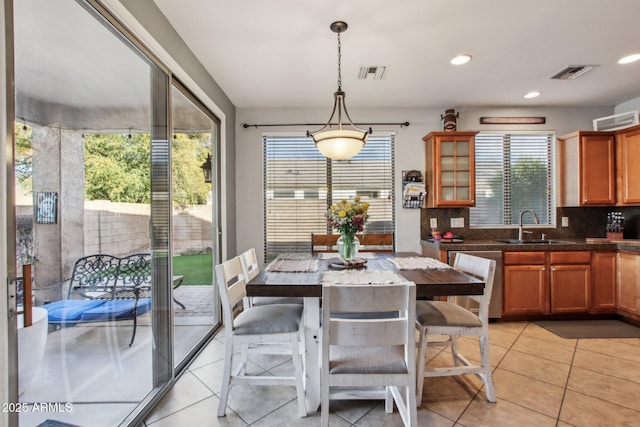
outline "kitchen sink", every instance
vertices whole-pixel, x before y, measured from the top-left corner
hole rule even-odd
[[[510,244],[514,245],[527,244],[545,244],[549,245],[556,244],[572,244],[575,242],[571,242],[559,240],[528,240],[506,239],[496,239],[495,241],[502,243]]]

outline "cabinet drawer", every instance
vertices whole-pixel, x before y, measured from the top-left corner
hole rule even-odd
[[[590,264],[591,260],[589,251],[560,251],[556,252],[550,252],[550,265],[559,264]]]
[[[545,252],[539,251],[533,251],[529,252],[504,252],[503,260],[505,265],[532,265],[545,264]]]

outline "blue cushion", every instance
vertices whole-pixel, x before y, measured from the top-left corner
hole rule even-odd
[[[48,319],[49,323],[73,323],[80,320],[83,313],[99,306],[105,304],[106,300],[61,300],[42,306],[48,310]]]
[[[114,301],[109,301],[95,308],[87,310],[81,315],[81,321],[105,321],[125,319],[129,319],[133,318],[133,310],[136,303],[135,300],[112,300]],[[151,309],[151,298],[142,298],[138,300],[136,315],[140,315],[146,313]]]

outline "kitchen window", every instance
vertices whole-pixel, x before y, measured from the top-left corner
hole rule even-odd
[[[475,142],[476,186],[476,206],[470,209],[470,225],[481,227],[509,226],[519,224],[519,213],[525,209],[535,210],[541,225],[555,225],[555,199],[554,148],[555,134],[551,132],[502,133],[490,132],[481,132],[476,135]],[[525,216],[526,221],[532,221],[531,216]]]
[[[357,195],[370,204],[367,232],[376,233],[391,233],[395,231],[394,156],[394,134],[375,133],[370,135],[363,149],[351,159],[339,161],[330,160],[321,155],[310,138],[299,134],[263,134],[264,231],[265,260],[269,261],[279,253],[288,252],[311,253],[311,233],[327,234],[338,233],[327,226],[324,214],[330,205],[344,199],[352,200]]]

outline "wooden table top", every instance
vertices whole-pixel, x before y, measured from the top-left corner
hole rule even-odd
[[[371,271],[392,271],[415,283],[417,298],[425,298],[437,296],[462,295],[481,295],[484,290],[484,281],[452,269],[446,270],[424,269],[400,270],[388,259],[396,257],[415,257],[421,255],[411,252],[397,252],[395,253],[376,253],[376,259],[368,259],[364,270]],[[320,259],[318,270],[314,272],[276,272],[263,270],[246,285],[247,296],[298,297],[322,297],[322,273],[329,271],[336,271],[330,265],[330,259]]]

